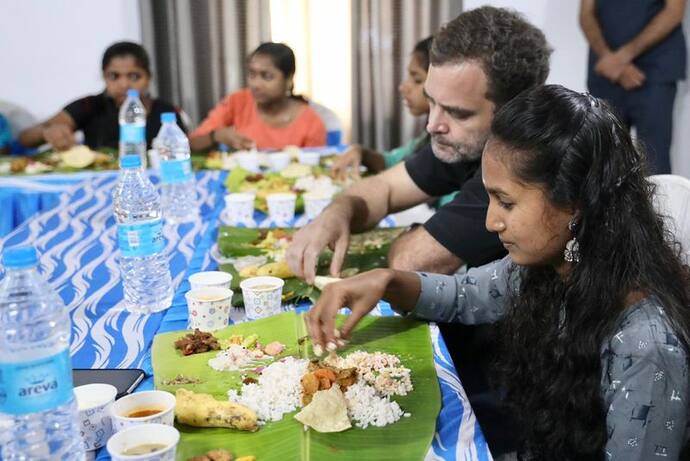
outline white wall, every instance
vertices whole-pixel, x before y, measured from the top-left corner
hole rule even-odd
[[[0,56],[0,99],[21,105],[39,119],[49,117],[69,102],[83,95],[100,92],[104,87],[100,69],[102,55],[107,46],[116,41],[122,40],[141,41],[138,1],[125,0],[0,0],[0,42],[2,49]]]
[[[672,170],[674,174],[679,174],[690,179],[690,86],[687,79],[676,87],[678,92],[676,97],[674,115],[674,127],[672,151],[671,157],[672,163]],[[690,74],[690,8],[686,8],[686,12],[683,25],[688,51],[688,71]]]
[[[295,92],[307,96],[315,102],[323,105],[334,111],[342,125],[343,131],[343,140],[350,141],[352,104],[351,87],[351,4],[350,0],[271,0],[271,37],[273,41],[286,43],[292,48],[296,56]],[[323,21],[328,17],[337,18],[337,20]]]
[[[464,0],[462,7],[466,10],[489,4],[494,6],[511,8],[523,13],[528,20],[544,32],[549,43],[554,49],[551,61],[551,70],[547,83],[558,83],[577,91],[586,91],[587,55],[588,46],[579,26],[578,18],[580,1],[574,0],[563,1],[557,0],[532,0],[519,2],[514,0]],[[682,175],[690,178],[690,88],[687,81],[679,84],[675,107],[674,122],[674,138],[671,156],[673,173]],[[686,41],[690,45],[690,9],[687,7],[684,25]],[[690,62],[690,47],[688,49]]]

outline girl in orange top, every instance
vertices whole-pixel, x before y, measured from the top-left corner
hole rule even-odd
[[[262,44],[250,55],[248,65],[248,88],[236,92],[229,95],[210,111],[207,117],[190,135],[191,148],[196,151],[208,149],[221,142],[235,149],[248,149],[254,147],[261,149],[282,148],[289,145],[293,145],[301,147],[326,145],[326,131],[324,123],[316,112],[310,107],[304,98],[292,94],[295,59],[293,52],[289,47],[283,44],[267,42]]]

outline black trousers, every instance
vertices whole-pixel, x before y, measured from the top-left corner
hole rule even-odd
[[[460,324],[439,324],[439,328],[453,360],[461,382],[493,456],[515,451],[519,448],[521,438],[516,418],[503,402],[501,396],[501,392],[492,381],[492,364],[497,353],[497,347],[494,332],[494,327],[490,325],[469,326]]]

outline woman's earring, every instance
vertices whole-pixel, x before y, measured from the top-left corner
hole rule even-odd
[[[579,244],[575,236],[573,234],[573,238],[566,243],[566,247],[564,251],[564,261],[572,263],[579,263],[580,259]],[[568,227],[571,232],[574,232],[576,224],[574,217],[569,223]]]

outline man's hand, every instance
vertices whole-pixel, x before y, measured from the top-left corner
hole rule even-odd
[[[75,143],[74,135],[71,128],[67,125],[62,123],[53,123],[43,128],[43,132],[42,133],[43,137],[47,143],[51,144],[54,149],[60,151],[66,150],[73,146]]]
[[[628,64],[624,69],[622,73],[618,82],[624,89],[629,90],[641,87],[644,83],[646,78],[645,74],[637,67],[633,64]]]
[[[241,134],[231,127],[226,127],[215,130],[215,140],[219,143],[225,144],[235,149],[242,150],[250,149],[255,146],[255,142],[252,139]]]
[[[328,245],[334,252],[329,272],[333,276],[339,276],[350,242],[350,219],[335,202],[312,222],[295,233],[286,254],[287,263],[294,274],[313,285],[319,255]]]
[[[613,82],[617,82],[620,78],[625,69],[632,61],[632,57],[625,47],[624,47],[614,52],[602,55],[595,65],[595,72]]]

